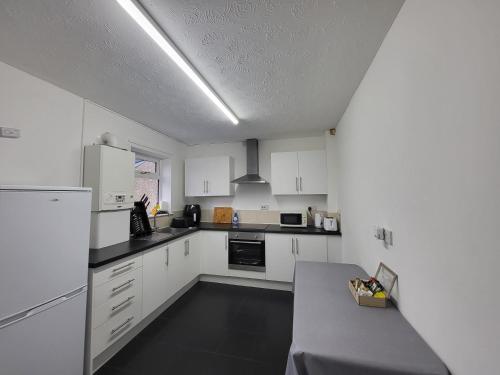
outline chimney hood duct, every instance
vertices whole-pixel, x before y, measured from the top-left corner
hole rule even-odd
[[[267,184],[268,182],[259,175],[259,169],[258,146],[258,139],[246,139],[247,153],[247,174],[230,182],[237,184]]]

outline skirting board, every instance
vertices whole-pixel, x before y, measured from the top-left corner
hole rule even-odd
[[[200,281],[218,283],[234,285],[260,288],[280,290],[288,291],[292,291],[293,287],[293,283],[269,281],[265,280],[243,278],[222,276],[206,275],[200,275]]]

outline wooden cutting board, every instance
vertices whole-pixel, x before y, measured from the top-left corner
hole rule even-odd
[[[228,224],[232,223],[233,208],[229,207],[216,207],[214,208],[213,217],[213,221],[214,223],[223,224]]]

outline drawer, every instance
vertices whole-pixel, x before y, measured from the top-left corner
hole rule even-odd
[[[106,267],[105,269],[94,272],[92,280],[94,287],[114,279],[121,276],[126,273],[137,268],[142,267],[142,255],[138,255],[140,256],[131,257]]]
[[[141,321],[141,303],[133,303],[130,307],[119,312],[117,314],[100,326],[92,329],[91,349],[91,355],[93,359],[126,333],[137,324]]]
[[[93,293],[92,307],[94,310],[116,298],[123,298],[123,296],[130,295],[131,293],[136,295],[142,292],[142,267],[128,272],[106,283],[100,285],[94,288]]]
[[[127,289],[112,297],[105,303],[93,308],[92,327],[93,329],[107,322],[123,312],[135,310],[135,305],[139,305],[142,309],[142,284],[140,279],[137,279],[137,281],[132,287]]]

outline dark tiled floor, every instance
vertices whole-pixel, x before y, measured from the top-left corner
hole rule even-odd
[[[200,282],[196,285],[136,337],[100,370],[96,375],[154,375],[158,374],[189,375],[233,374],[240,375],[282,375],[285,371],[287,355],[291,343],[293,304],[293,294],[287,292]]]

